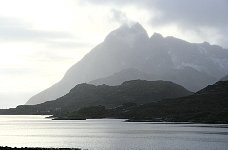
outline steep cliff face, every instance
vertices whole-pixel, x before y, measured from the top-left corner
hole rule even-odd
[[[141,79],[150,80],[161,80],[172,81],[183,86],[192,91],[196,91],[208,85],[213,83],[228,73],[228,50],[222,48],[218,46],[211,45],[207,43],[198,43],[200,44],[191,43],[172,37],[164,37],[156,32],[152,37],[149,38],[147,33],[141,25],[137,23],[131,27],[124,25],[110,33],[103,42],[90,51],[84,58],[69,69],[61,81],[49,88],[32,97],[26,104],[36,104],[48,101],[53,100],[66,94],[76,85],[82,83],[89,82],[97,84],[108,84],[113,82],[113,86],[121,83],[125,80]],[[135,69],[140,73],[133,76],[125,71],[125,77],[121,77],[124,70],[129,70],[131,69]],[[98,81],[100,82],[95,82],[94,80]]]

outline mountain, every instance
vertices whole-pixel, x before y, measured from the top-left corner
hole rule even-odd
[[[227,75],[220,80],[221,81],[228,81],[228,75]]]
[[[196,91],[210,84],[214,83],[223,76],[228,75],[228,50],[215,45],[211,45],[208,43],[191,43],[172,37],[164,37],[156,32],[152,37],[149,37],[145,29],[138,23],[131,26],[123,25],[109,34],[102,43],[93,48],[83,59],[71,67],[66,73],[62,80],[49,88],[41,92],[29,99],[29,100],[26,104],[30,105],[33,104],[38,104],[47,101],[54,100],[66,94],[77,84],[88,82],[101,84],[106,83],[120,83],[128,77],[120,77],[118,74],[132,68],[138,70],[142,74],[134,77],[145,79],[149,74],[149,79],[156,80],[162,80],[171,81],[181,85],[192,91]],[[133,79],[133,76],[129,75],[129,79]]]
[[[190,95],[193,93],[181,86],[176,84],[169,81],[156,81],[134,80],[131,81],[126,81],[120,85],[116,86],[100,85],[97,86],[84,83],[76,85],[68,94],[53,101],[49,101],[41,104],[33,105],[23,105],[19,106],[13,110],[16,114],[44,114],[48,113],[53,114],[57,112],[55,111],[61,110],[61,112],[71,112],[79,109],[80,108],[88,106],[101,105],[105,106],[109,108],[117,107],[123,103],[131,102],[132,103],[141,104],[158,101],[165,98],[173,98]]]

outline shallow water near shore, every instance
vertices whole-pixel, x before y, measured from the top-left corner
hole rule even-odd
[[[124,120],[118,119],[99,119],[77,120],[57,120],[45,119],[46,116],[34,116],[0,116],[0,146],[23,147],[33,147],[78,148],[93,150],[227,150],[228,146],[228,130],[227,125],[199,124],[179,124],[161,123],[139,122],[124,122]]]

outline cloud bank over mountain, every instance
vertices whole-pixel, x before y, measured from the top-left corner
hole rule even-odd
[[[96,5],[110,6],[114,6],[116,5],[120,7],[131,6],[137,7],[147,11],[150,15],[151,19],[150,19],[149,23],[152,27],[163,26],[169,26],[176,25],[182,32],[191,31],[198,36],[200,36],[206,39],[210,39],[211,41],[215,40],[214,42],[224,46],[228,47],[227,43],[228,39],[226,35],[228,31],[228,0],[217,0],[219,1],[211,0],[174,0],[170,1],[164,0],[128,0],[124,1],[118,0],[113,1],[109,0],[86,0],[86,2]],[[122,14],[122,17],[117,17],[116,20],[119,20],[119,18],[126,18],[124,12],[118,14]],[[217,38],[207,37],[208,36],[212,36],[213,34]]]

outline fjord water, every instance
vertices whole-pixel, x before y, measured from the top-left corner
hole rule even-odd
[[[0,116],[0,146],[23,147],[60,147],[79,148],[93,150],[227,150],[228,146],[228,129],[226,125],[196,124],[178,124],[156,123],[148,123],[124,122],[124,120],[112,119],[74,120],[64,120],[54,121],[49,119],[45,119],[45,116]]]

